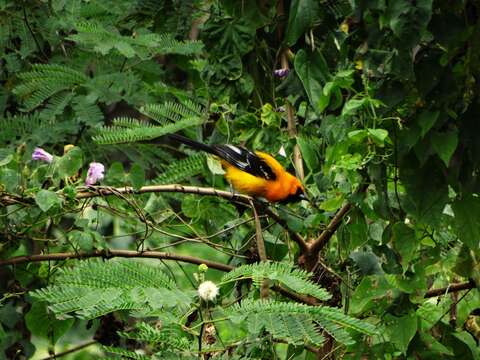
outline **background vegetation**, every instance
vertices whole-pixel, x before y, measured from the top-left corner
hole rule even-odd
[[[138,359],[220,358],[225,359],[307,359],[320,358],[479,359],[479,270],[480,210],[479,185],[480,143],[478,134],[480,51],[480,2],[472,0],[313,0],[269,1],[38,0],[32,1],[0,1],[0,171],[0,359],[112,357]],[[171,142],[164,135],[176,132],[209,143],[229,142],[272,153],[304,182],[311,202],[269,206],[230,193],[216,161]],[[88,168],[93,160],[106,166],[101,186],[84,187]],[[206,280],[214,282],[221,292],[207,301],[198,296],[197,287]],[[55,156],[51,163],[31,159],[35,147],[41,147]]]

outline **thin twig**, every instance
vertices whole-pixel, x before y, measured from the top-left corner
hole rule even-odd
[[[251,200],[251,206],[253,214],[255,219],[256,239],[257,250],[259,255],[260,261],[264,262],[268,261],[266,253],[265,245],[262,232],[262,229],[259,217],[256,210],[255,204]],[[267,279],[264,279],[261,285],[260,292],[260,297],[264,299],[269,298],[269,283]]]
[[[256,238],[256,242],[258,254],[261,261],[268,261],[262,232],[262,229],[259,217],[256,210],[255,204],[251,200],[251,206],[252,210],[255,220]]]
[[[54,355],[43,358],[40,360],[49,360],[58,358],[78,351],[97,343],[96,339],[88,342],[75,347],[70,349],[63,352],[58,353]]]
[[[287,222],[281,218],[271,209],[265,206],[249,196],[220,190],[213,188],[204,187],[186,186],[175,184],[167,185],[152,185],[146,186],[136,189],[127,186],[118,188],[105,186],[91,186],[87,188],[80,188],[80,190],[76,195],[76,199],[78,200],[96,197],[100,197],[124,194],[137,194],[150,193],[175,192],[220,197],[232,201],[241,203],[249,206],[251,201],[258,205],[266,215],[270,217],[286,230],[292,238],[299,246],[302,253],[304,253],[308,250],[308,246],[302,236],[288,228]],[[17,195],[5,193],[0,193],[0,204],[4,205],[25,204],[32,204],[35,202],[33,198],[23,197]]]
[[[23,3],[22,6],[23,6],[23,10],[24,20],[27,27],[36,45],[38,50],[44,58],[45,61],[48,61],[48,57],[45,53],[38,40],[36,37],[34,32],[28,20],[28,18],[26,10],[25,3]]]
[[[296,120],[293,107],[287,99],[288,98],[284,98],[287,117],[287,128],[288,134],[290,138],[295,138],[297,134]],[[302,180],[304,179],[304,170],[303,166],[302,155],[298,143],[294,145],[293,154],[293,160],[297,176]],[[280,52],[280,62],[282,69],[289,69],[288,55],[289,49],[284,47]],[[280,19],[285,18],[285,10],[283,0],[279,0],[277,4],[277,14]],[[282,22],[278,25],[277,32],[277,37],[281,43],[284,36],[284,22]]]

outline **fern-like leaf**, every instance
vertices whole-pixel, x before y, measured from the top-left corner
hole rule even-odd
[[[39,106],[46,100],[56,94],[64,90],[71,89],[86,82],[88,77],[78,71],[62,65],[44,64],[34,64],[31,71],[20,74],[18,77],[24,81],[14,88],[13,92],[24,101],[24,106],[29,111]]]
[[[179,325],[165,325],[162,320],[162,325],[160,328],[156,328],[147,323],[143,322],[136,324],[136,327],[134,331],[119,333],[122,337],[133,340],[147,343],[153,345],[162,350],[171,350],[178,351],[187,350],[190,345],[190,341],[186,336]]]
[[[149,140],[182,130],[189,127],[201,125],[203,122],[203,118],[194,117],[190,118],[185,118],[174,123],[170,123],[163,126],[146,125],[141,127],[127,128],[115,126],[107,127],[102,127],[100,130],[101,134],[93,137],[94,141],[100,144],[113,144],[126,143]]]
[[[162,104],[148,104],[142,107],[139,111],[161,124],[165,124],[168,121],[178,121],[185,118],[193,118],[202,116],[202,110],[200,106],[191,101],[186,101],[188,106],[180,103],[172,102],[166,102]]]
[[[176,41],[173,36],[169,34],[142,33],[131,36],[121,35],[115,28],[107,28],[99,23],[83,21],[76,24],[77,33],[69,36],[69,39],[105,56],[112,51],[115,50],[125,57],[130,58],[137,56],[144,59],[148,58],[156,54],[173,54],[190,55],[199,54],[203,48],[203,44],[199,41]]]
[[[178,183],[186,179],[188,179],[201,173],[205,166],[205,155],[200,153],[199,154],[195,154],[184,159],[180,160],[174,162],[170,165],[155,179],[152,182],[156,184],[167,184]]]
[[[135,310],[145,313],[153,312],[164,307],[172,308],[176,306],[184,307],[190,303],[190,297],[178,290],[173,282],[157,267],[150,266],[140,262],[123,260],[112,260],[104,262],[97,260],[90,260],[79,263],[77,267],[61,270],[54,285],[35,291],[33,296],[49,303],[49,307],[55,314],[64,315],[74,313],[81,318],[91,319],[118,310]]]
[[[109,346],[102,346],[102,348],[105,352],[116,355],[119,355],[121,359],[125,359],[144,360],[150,360],[153,358],[152,357],[140,354],[136,352],[120,348]]]
[[[320,331],[323,329],[338,341],[348,345],[355,342],[346,329],[350,329],[370,335],[376,334],[376,329],[372,324],[356,319],[342,313],[342,309],[320,306],[310,306],[305,304],[293,303],[287,303],[275,301],[255,300],[245,300],[239,305],[237,304],[233,306],[233,310],[230,315],[233,321],[239,316],[245,316],[251,332],[255,332],[263,327],[273,335],[295,345],[300,339],[296,336],[301,332],[302,338],[314,344],[320,340],[316,337],[310,340],[303,330],[312,336],[315,332],[320,336]],[[303,329],[298,323],[305,324]],[[252,324],[256,324],[254,329]]]
[[[275,281],[292,290],[300,294],[313,296],[321,300],[327,300],[331,298],[331,296],[327,291],[310,280],[310,274],[303,270],[294,267],[286,263],[263,262],[261,263],[244,265],[237,268],[224,275],[222,281],[225,282],[234,281],[238,279],[251,278],[256,286],[260,286],[264,279],[268,279]]]

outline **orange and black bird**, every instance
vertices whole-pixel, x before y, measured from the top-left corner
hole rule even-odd
[[[228,144],[216,145],[208,145],[177,134],[170,134],[169,137],[194,149],[212,154],[220,158],[222,166],[225,171],[225,177],[235,190],[241,193],[256,197],[261,197],[271,202],[276,202],[287,203],[307,199],[304,192],[304,188],[300,181],[293,175],[286,171],[282,165],[273,157],[266,153],[258,151],[253,152],[242,146]]]

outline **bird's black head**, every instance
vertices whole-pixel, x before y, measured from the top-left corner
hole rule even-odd
[[[296,202],[303,200],[308,200],[303,189],[300,187],[298,187],[295,193],[291,194],[280,203],[285,204]]]

